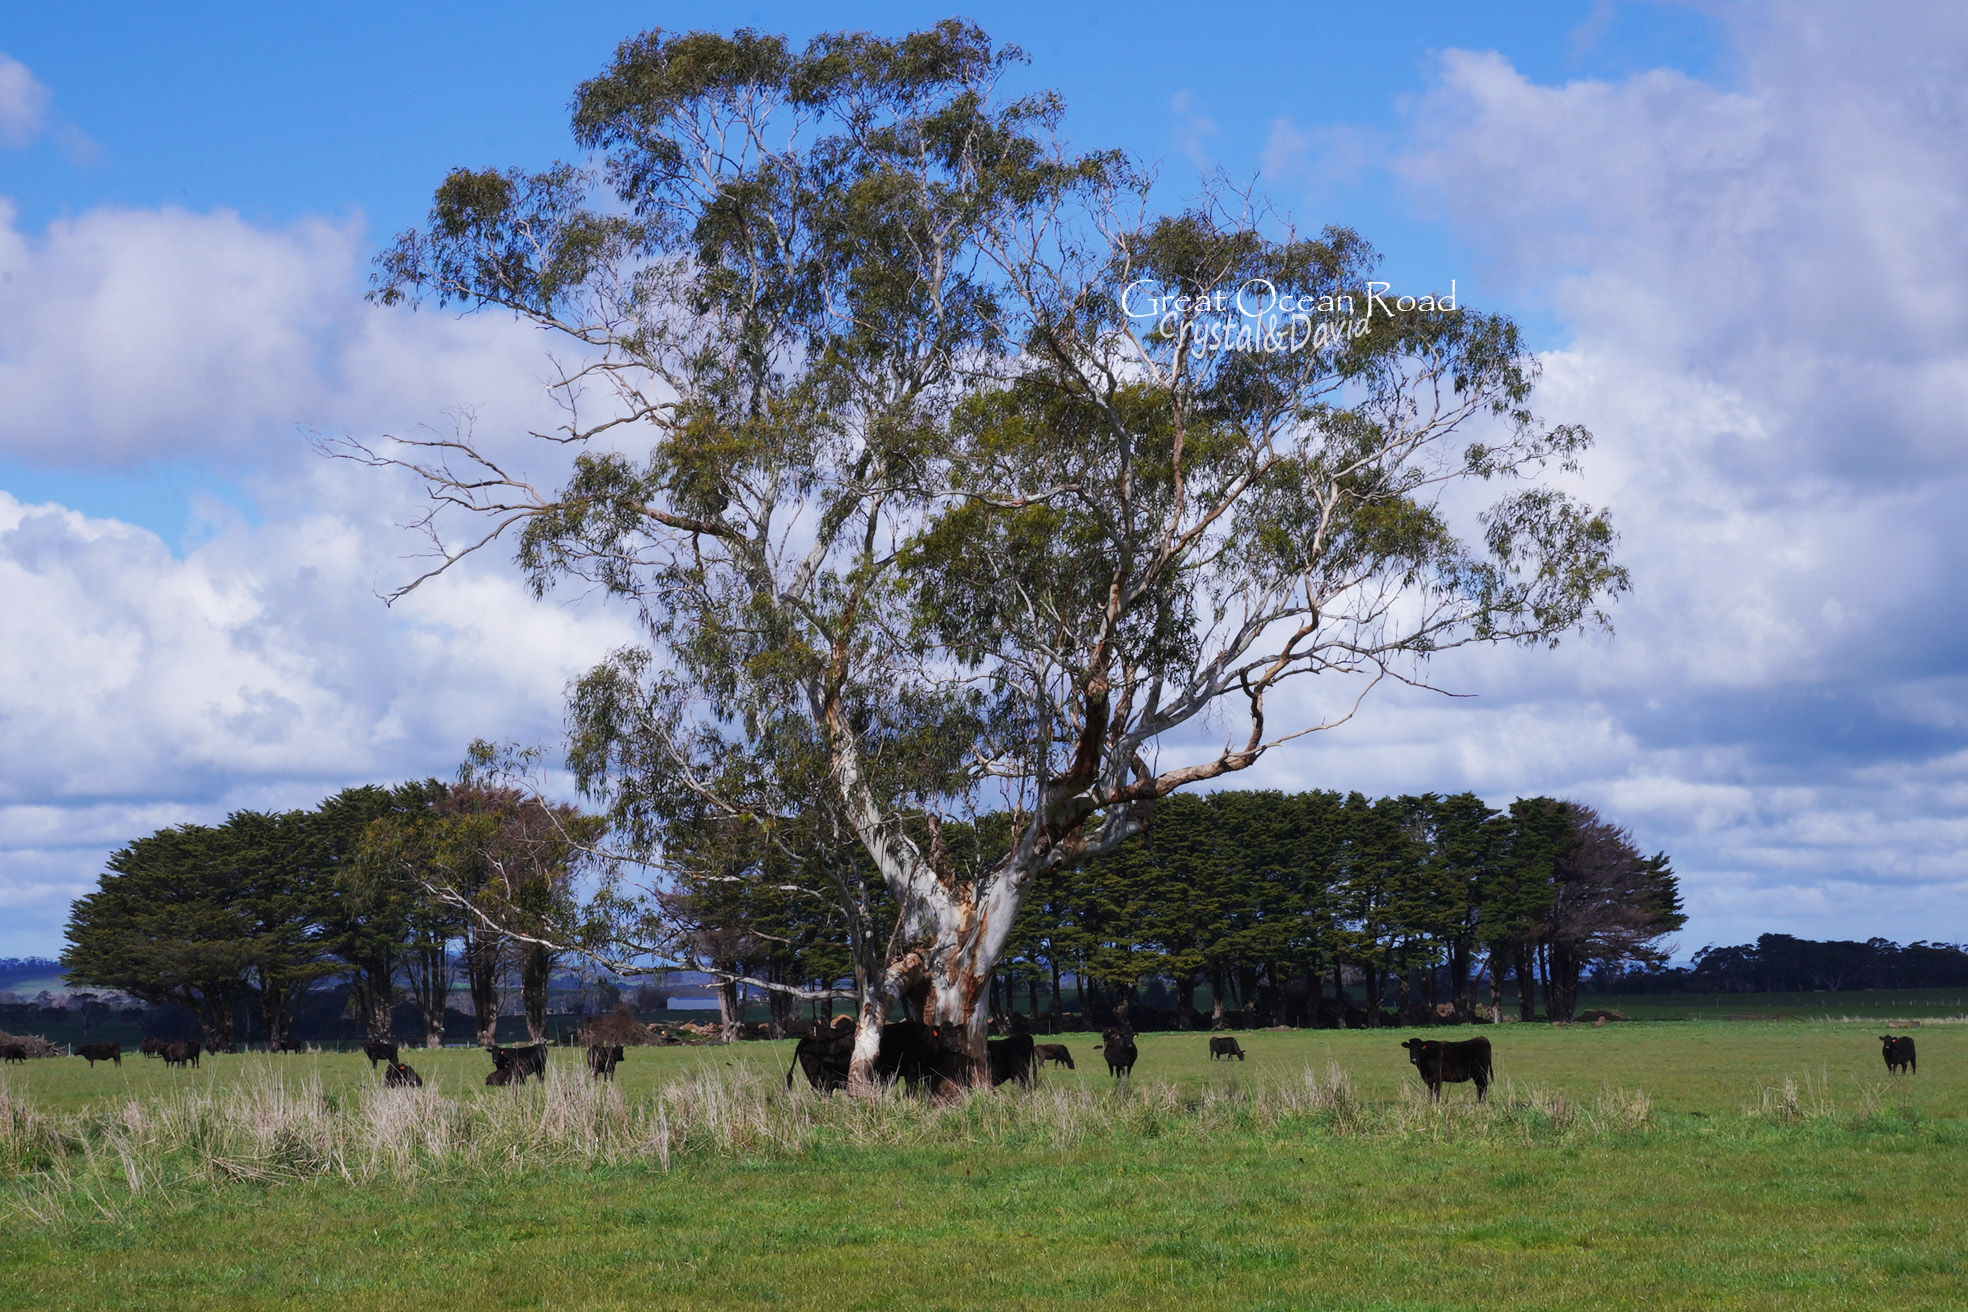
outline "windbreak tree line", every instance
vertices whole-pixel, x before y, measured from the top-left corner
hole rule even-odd
[[[1862,941],[1814,941],[1783,934],[1763,934],[1751,945],[1707,946],[1696,952],[1688,968],[1632,970],[1605,982],[1606,986],[1638,992],[1745,993],[1968,987],[1968,952],[1962,945],[1921,941],[1903,945],[1881,937]]]
[[[1357,793],[1221,791],[1167,800],[1146,832],[1043,880],[1025,903],[990,988],[992,1011],[1062,1011],[1073,978],[1079,1002],[1126,1021],[1142,987],[1156,980],[1173,988],[1177,1026],[1221,1023],[1227,1006],[1262,1024],[1380,1024],[1387,1015],[1408,1023],[1477,1016],[1480,1008],[1501,1006],[1501,981],[1514,975],[1519,1014],[1570,1020],[1583,976],[1663,963],[1663,938],[1684,924],[1677,880],[1664,853],[1644,858],[1627,833],[1582,805],[1532,797],[1496,811],[1471,794],[1367,798]],[[687,881],[678,898],[694,929],[733,951],[727,971],[739,965],[776,1000],[775,1019],[789,1018],[800,985],[808,997],[830,996],[848,953],[821,879],[803,882],[797,862],[770,880]],[[990,850],[996,835],[947,832],[953,863],[969,848]],[[926,990],[901,998],[918,1015],[932,1004]],[[1194,998],[1207,986],[1213,1014],[1198,1016]],[[1486,976],[1490,996],[1472,997],[1472,980]],[[1364,1009],[1349,1001],[1356,982],[1364,986]],[[1008,819],[988,816],[980,828],[1003,828]]]
[[[417,1003],[427,1046],[442,1046],[446,1004],[458,973],[468,985],[481,1041],[491,1041],[507,973],[517,973],[530,1031],[542,1038],[551,951],[520,936],[525,927],[561,926],[572,912],[574,879],[598,827],[571,807],[546,803],[510,788],[429,780],[390,788],[367,786],[342,790],[312,810],[235,812],[219,825],[181,825],[138,839],[112,855],[95,891],[73,904],[61,964],[72,981],[118,990],[149,1003],[183,1005],[197,1016],[208,1050],[234,1050],[236,1015],[249,1004],[272,1048],[287,1040],[302,996],[325,978],[347,981],[350,1003],[370,1039],[389,1038],[396,1003],[405,994]]]

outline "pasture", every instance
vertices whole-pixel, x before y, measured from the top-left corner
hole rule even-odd
[[[629,1050],[613,1093],[588,1089],[577,1050],[555,1050],[555,1084],[514,1095],[481,1086],[490,1063],[477,1051],[404,1052],[433,1088],[386,1092],[359,1055],[219,1057],[188,1073],[127,1056],[121,1069],[54,1060],[10,1067],[0,1079],[12,1136],[0,1186],[0,1307],[381,1307],[434,1299],[471,1307],[1114,1307],[1119,1308],[1958,1307],[1968,1241],[1956,1184],[1968,1162],[1968,1027],[1928,1022],[1915,1029],[1921,1073],[1889,1080],[1871,1025],[1719,1022],[1430,1031],[1428,1037],[1491,1037],[1499,1083],[1480,1112],[1467,1085],[1449,1087],[1441,1110],[1422,1100],[1396,1031],[1240,1033],[1249,1061],[1211,1064],[1205,1035],[1142,1035],[1135,1078],[1124,1088],[1105,1075],[1092,1035],[1065,1035],[1080,1069],[1047,1071],[1036,1094],[1003,1091],[940,1110],[899,1099],[856,1107],[783,1092],[790,1043]],[[198,1100],[209,1118],[282,1101],[293,1121],[261,1137],[277,1167],[282,1136],[326,1135],[309,1170],[203,1169],[187,1148],[133,1184],[107,1133],[57,1171],[20,1147],[27,1119],[133,1125],[125,1144],[189,1134],[220,1158],[243,1152],[187,1109]],[[360,1133],[397,1107],[413,1125],[451,1118],[479,1137],[412,1168],[354,1161]],[[647,1149],[661,1107],[665,1148]]]

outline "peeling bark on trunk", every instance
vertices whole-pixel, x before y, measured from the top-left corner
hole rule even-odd
[[[736,1041],[742,1016],[738,985],[734,979],[721,978],[717,987],[720,1017],[721,1041],[727,1043]],[[719,969],[733,970],[731,963],[720,963]]]

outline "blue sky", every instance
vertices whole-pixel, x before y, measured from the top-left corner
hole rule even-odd
[[[1683,949],[1775,930],[1818,936],[1968,939],[1968,686],[1957,572],[1968,387],[1968,159],[1962,79],[1968,24],[1943,7],[1585,3],[1343,4],[972,7],[967,13],[1032,57],[1022,83],[1064,92],[1074,139],[1158,161],[1165,198],[1179,204],[1209,168],[1258,184],[1302,225],[1352,224],[1382,251],[1388,276],[1518,314],[1545,358],[1544,409],[1598,433],[1579,491],[1612,507],[1637,584],[1610,641],[1463,657],[1439,672],[1467,701],[1405,693],[1238,781],[1254,785],[1580,796],[1677,859],[1694,916]],[[402,576],[408,491],[308,455],[302,431],[372,435],[473,417],[481,432],[522,431],[540,412],[541,342],[508,323],[376,310],[359,300],[377,246],[422,217],[433,184],[454,165],[537,165],[567,153],[566,103],[623,38],[647,26],[904,31],[948,15],[941,5],[588,5],[552,11],[506,4],[323,7],[17,6],[0,39],[0,596],[0,955],[56,951],[67,904],[129,837],[237,807],[306,804],[347,783],[449,772],[472,736],[551,740],[566,679],[632,633],[624,616],[569,598],[534,603],[495,562],[386,611],[374,591]]]

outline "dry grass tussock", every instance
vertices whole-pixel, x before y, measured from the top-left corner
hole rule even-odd
[[[1787,1076],[1776,1085],[1758,1085],[1743,1110],[1746,1116],[1781,1125],[1839,1124],[1855,1128],[1871,1125],[1889,1116],[1904,1124],[1919,1119],[1911,1104],[1911,1092],[1908,1082],[1889,1079],[1855,1082],[1850,1096],[1842,1102],[1833,1096],[1832,1080],[1822,1068],[1815,1076],[1809,1070],[1798,1076]]]
[[[705,1071],[630,1101],[613,1085],[557,1075],[504,1095],[447,1093],[437,1080],[415,1089],[374,1087],[325,1095],[318,1082],[270,1074],[244,1084],[60,1113],[42,1112],[0,1084],[0,1205],[32,1215],[69,1215],[78,1204],[103,1208],[183,1185],[337,1180],[361,1184],[643,1164],[667,1171],[676,1162],[702,1156],[787,1157],[826,1147],[900,1148],[952,1144],[1055,1149],[1120,1138],[1292,1131],[1348,1137],[1542,1137],[1636,1132],[1650,1127],[1651,1109],[1645,1092],[1609,1089],[1587,1106],[1553,1093],[1502,1084],[1480,1107],[1465,1094],[1435,1105],[1414,1087],[1394,1100],[1363,1101],[1341,1068],[1281,1076],[1258,1072],[1193,1093],[1145,1080],[1113,1087],[1045,1085],[1031,1091],[1003,1089],[936,1104],[892,1090],[879,1098],[825,1097],[742,1073]]]

